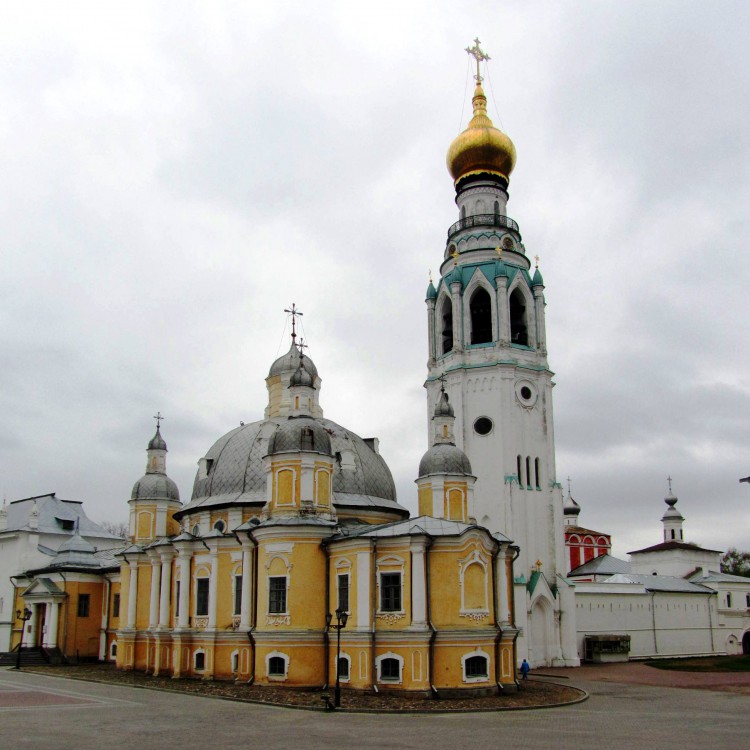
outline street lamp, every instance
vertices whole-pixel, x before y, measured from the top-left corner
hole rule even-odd
[[[23,611],[19,610],[16,610],[16,618],[22,621],[22,626],[19,644],[15,669],[20,670],[21,666],[21,649],[22,649],[24,633],[27,621],[31,619],[32,615],[32,611],[26,606]]]
[[[341,630],[346,627],[348,616],[348,612],[338,607],[335,613],[337,624],[332,626],[332,621],[333,617],[330,612],[326,614],[326,624],[329,629],[333,628],[337,630],[336,672],[336,679],[334,699],[334,704],[336,708],[340,707],[341,692],[340,683],[340,646]]]

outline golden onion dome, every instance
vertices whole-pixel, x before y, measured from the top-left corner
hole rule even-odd
[[[516,162],[516,152],[514,144],[507,135],[495,127],[487,114],[487,100],[480,81],[475,88],[473,99],[473,116],[466,129],[455,138],[449,148],[446,159],[448,168],[456,184],[465,177],[476,174],[487,173],[499,176],[507,182]]]

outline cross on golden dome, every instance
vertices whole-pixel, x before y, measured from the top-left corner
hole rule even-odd
[[[468,47],[464,50],[471,56],[474,57],[476,64],[476,71],[475,80],[479,83],[483,80],[480,74],[480,63],[491,59],[488,54],[481,50],[479,37],[475,38],[473,47]]]

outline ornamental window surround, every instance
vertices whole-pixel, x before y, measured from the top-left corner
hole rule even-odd
[[[288,614],[287,609],[287,598],[288,576],[268,576],[268,591],[269,595],[268,604],[268,614]]]
[[[284,681],[287,679],[290,659],[287,654],[276,651],[266,654],[266,673],[269,681]]]
[[[209,593],[210,583],[208,577],[195,578],[195,617],[204,617],[209,615]]]
[[[385,612],[398,612],[402,611],[402,598],[401,593],[402,577],[400,572],[395,573],[380,573],[380,611]]]
[[[351,673],[351,658],[348,653],[341,652],[339,656],[338,665],[338,674],[340,682],[349,682]]]
[[[388,652],[376,658],[376,665],[377,681],[381,683],[401,684],[403,677],[403,671],[404,661],[402,657],[392,652]]]
[[[463,682],[468,683],[485,682],[489,680],[489,666],[490,662],[488,654],[480,649],[478,649],[462,656],[461,661],[462,666]]]
[[[488,565],[478,550],[474,550],[469,556],[459,561],[459,577],[461,593],[461,604],[460,615],[465,616],[485,616],[489,614],[488,577]]]

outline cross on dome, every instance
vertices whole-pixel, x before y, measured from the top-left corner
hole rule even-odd
[[[483,80],[480,74],[480,63],[491,59],[488,54],[481,50],[479,37],[475,38],[473,47],[467,47],[465,50],[469,55],[475,58],[477,73],[476,71],[475,80],[479,83]]]
[[[299,311],[296,307],[294,302],[289,309],[284,309],[284,312],[289,313],[292,318],[292,331],[291,335],[293,343],[297,342],[296,341],[296,318],[300,317],[304,314]]]
[[[157,430],[159,430],[160,426],[160,422],[166,418],[162,415],[161,415],[160,411],[157,411],[157,414],[152,417],[157,420]]]

